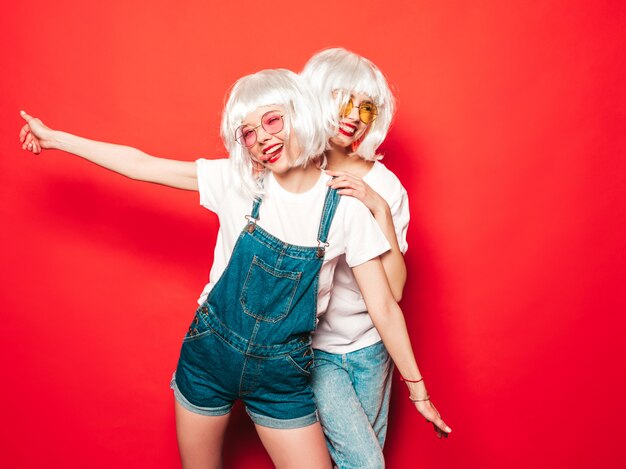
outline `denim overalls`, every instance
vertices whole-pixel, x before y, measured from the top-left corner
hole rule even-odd
[[[310,334],[316,326],[318,279],[330,227],[340,197],[335,190],[328,188],[318,232],[318,247],[304,247],[287,244],[256,225],[261,199],[254,200],[251,214],[236,243],[227,267],[210,292],[206,301],[198,309],[183,343],[178,366],[171,384],[178,402],[191,412],[214,416],[229,413],[235,399],[242,399],[251,418],[257,424],[274,428],[298,428],[317,422],[316,408],[308,381],[312,355]]]

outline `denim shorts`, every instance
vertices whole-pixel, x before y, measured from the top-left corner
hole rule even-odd
[[[240,399],[244,402],[247,412],[255,424],[271,428],[286,429],[305,427],[319,421],[309,381],[310,373],[308,369],[312,362],[312,353],[309,339],[290,352],[268,357],[246,354],[239,350],[200,319],[194,332],[185,336],[178,365],[170,386],[174,391],[177,402],[189,411],[202,415],[217,416],[229,413],[235,400]]]

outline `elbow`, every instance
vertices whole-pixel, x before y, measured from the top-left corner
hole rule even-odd
[[[369,310],[370,316],[376,328],[380,331],[386,331],[393,330],[399,319],[403,317],[402,311],[398,304],[394,301],[390,295],[387,299]]]
[[[132,180],[137,181],[143,181],[139,173],[131,171],[127,172],[129,173],[123,174],[127,177]]]
[[[404,287],[405,287],[406,280],[406,276],[405,275],[402,279],[396,282],[392,282],[395,284],[391,285],[390,286],[390,290],[391,288],[392,295],[396,302],[398,303],[402,300]]]
[[[399,291],[394,291],[393,294],[394,299],[398,304],[402,299],[403,293],[403,289],[399,289]]]
[[[403,292],[403,285],[399,285],[391,283],[389,285],[389,291],[390,295],[396,303],[399,303],[402,298]]]
[[[135,153],[132,158],[129,158],[129,164],[127,169],[124,175],[129,178],[136,181],[149,181],[150,166],[149,168],[150,160],[141,152],[135,149]]]

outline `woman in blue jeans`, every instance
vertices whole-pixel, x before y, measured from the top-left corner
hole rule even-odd
[[[376,66],[368,60],[344,49],[337,48],[320,51],[307,62],[302,74],[321,100],[329,134],[326,152],[327,172],[336,177],[331,185],[341,194],[357,198],[369,208],[392,248],[380,257],[395,300],[400,300],[406,277],[406,270],[403,256],[407,248],[406,235],[409,219],[409,209],[406,191],[396,176],[378,161],[383,157],[375,152],[386,136],[394,114],[395,102],[384,76]],[[351,269],[341,259],[336,270],[332,297],[325,314],[321,316],[313,341],[315,361],[312,371],[312,385],[331,455],[339,468],[378,468],[384,466],[383,449],[386,433],[393,364],[370,315]]]
[[[291,72],[272,70],[244,77],[233,86],[222,119],[222,136],[231,158],[188,162],[153,157],[133,148],[90,140],[47,128],[41,121],[22,112],[26,123],[19,135],[25,149],[38,154],[43,148],[61,149],[131,178],[199,192],[201,205],[217,213],[220,223],[210,281],[199,300],[200,304],[184,338],[178,366],[171,385],[175,395],[176,425],[181,459],[185,468],[221,467],[221,444],[234,400],[241,399],[276,467],[317,469],[331,466],[308,380],[311,361],[311,334],[316,322],[316,310],[321,313],[327,308],[334,268],[340,255],[345,254],[373,315],[378,315],[381,332],[400,371],[411,380],[419,380],[420,374],[411,349],[402,314],[388,289],[379,255],[390,247],[366,207],[355,199],[337,197],[335,191],[327,187],[331,179],[315,164],[325,143],[316,102],[299,77]],[[446,428],[434,409],[430,408],[423,383],[417,383],[413,397],[420,402],[422,414]]]

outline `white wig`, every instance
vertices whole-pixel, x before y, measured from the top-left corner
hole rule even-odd
[[[382,72],[371,62],[365,58],[342,48],[332,48],[318,52],[310,58],[301,74],[317,95],[321,103],[328,139],[334,137],[339,129],[339,108],[347,104],[351,93],[360,93],[369,96],[378,109],[377,117],[372,122],[365,136],[358,146],[357,153],[363,158],[370,161],[383,158],[375,152],[387,135],[395,110],[395,99]]]
[[[235,131],[241,125],[248,114],[263,106],[279,105],[285,109],[284,119],[287,136],[293,131],[298,141],[301,151],[295,163],[298,166],[305,166],[310,162],[322,157],[327,142],[319,102],[301,77],[293,72],[285,69],[261,70],[260,72],[242,77],[232,86],[223,111],[221,126],[222,139],[230,156],[241,176],[241,189],[252,196],[264,193],[261,184],[265,171],[255,177],[251,156],[247,148],[237,142],[235,138]]]

